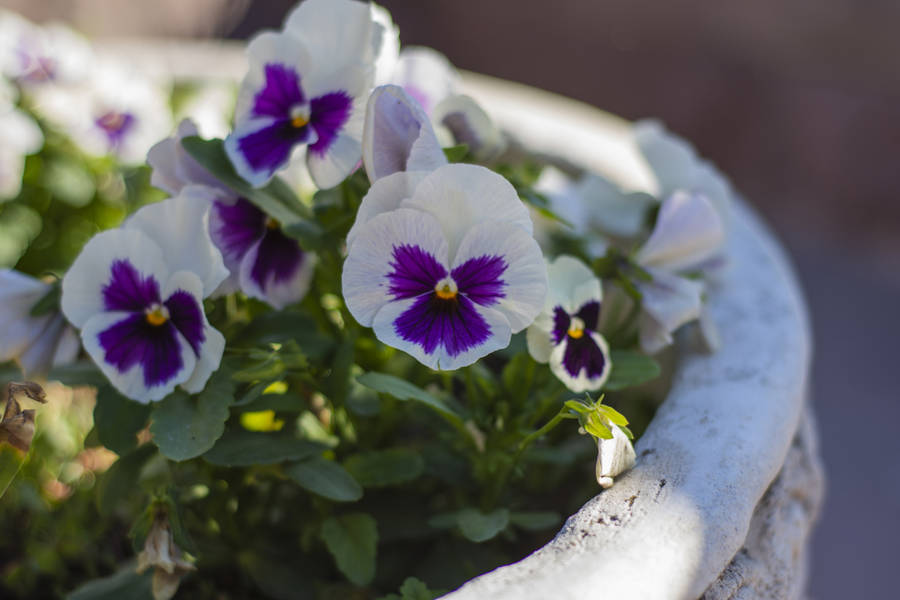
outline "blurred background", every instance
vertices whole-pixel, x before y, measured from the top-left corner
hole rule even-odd
[[[457,67],[521,82],[575,98],[630,119],[658,117],[720,167],[762,212],[791,254],[810,303],[816,346],[812,391],[829,479],[825,509],[814,537],[809,591],[812,598],[882,598],[895,594],[896,539],[900,531],[900,384],[896,339],[900,338],[900,44],[900,3],[890,0],[807,0],[728,3],[694,0],[662,2],[498,0],[476,2],[453,0],[383,0],[401,31],[401,43],[428,45],[446,54]],[[64,20],[92,37],[168,36],[245,38],[262,28],[279,26],[293,0],[163,0],[113,3],[108,0],[1,0],[0,4],[37,21]]]

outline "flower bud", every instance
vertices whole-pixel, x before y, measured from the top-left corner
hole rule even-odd
[[[599,484],[605,489],[611,487],[615,477],[631,468],[635,463],[636,456],[631,442],[627,435],[615,424],[609,423],[609,427],[613,435],[611,439],[598,438],[598,456],[596,466],[596,477]]]

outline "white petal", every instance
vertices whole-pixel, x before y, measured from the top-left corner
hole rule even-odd
[[[406,244],[417,245],[431,254],[448,272],[447,244],[443,237],[439,223],[430,215],[420,211],[403,208],[376,216],[360,229],[345,261],[342,274],[342,293],[348,309],[357,321],[364,326],[371,326],[376,313],[394,298],[389,293],[390,283],[386,276],[393,271],[393,252],[395,247]]]
[[[164,262],[162,250],[149,236],[138,230],[115,229],[102,232],[94,236],[84,247],[62,280],[62,290],[61,307],[66,318],[76,327],[81,328],[90,317],[105,311],[102,293],[103,288],[110,280],[112,263],[117,260],[125,259],[144,276],[152,275],[160,284],[167,280],[170,271]]]
[[[441,225],[449,246],[450,256],[454,256],[461,239],[474,225],[488,221],[495,222],[509,222],[521,228],[530,235],[533,229],[529,213],[513,187],[504,177],[484,167],[465,164],[450,164],[435,170],[423,179],[410,200],[403,202],[403,206],[425,211],[435,216]]]
[[[0,202],[14,198],[18,196],[21,190],[22,179],[24,170],[25,158],[21,153],[13,151],[7,148],[0,148]]]
[[[398,28],[393,22],[389,10],[372,2],[371,6],[371,18],[375,24],[373,29],[372,46],[375,59],[375,84],[378,85],[392,82],[391,77],[397,65],[400,49],[399,33]]]
[[[160,400],[173,391],[175,387],[188,379],[195,368],[196,358],[190,345],[181,334],[176,334],[182,360],[182,366],[166,384],[147,387],[144,382],[144,371],[140,362],[134,365],[124,373],[119,372],[118,368],[106,362],[105,351],[99,341],[99,335],[113,325],[129,317],[132,313],[120,312],[107,312],[94,315],[85,323],[81,331],[82,342],[85,349],[113,386],[125,396],[142,403]]]
[[[570,338],[566,336],[561,342],[553,347],[549,359],[550,368],[554,375],[562,381],[569,390],[576,393],[599,390],[607,380],[612,368],[609,347],[604,337],[594,331],[585,330],[584,334],[589,335],[604,356],[605,361],[602,373],[591,378],[585,369],[581,368],[575,378],[568,372],[563,362]]]
[[[698,318],[701,310],[704,285],[700,282],[687,279],[655,268],[646,268],[654,279],[650,282],[636,281],[636,285],[642,295],[642,315],[639,325],[640,340],[643,351],[649,354],[655,353],[672,342],[671,334],[684,324]]]
[[[308,49],[315,65],[321,70],[334,70],[350,64],[361,63],[372,65],[375,58],[373,35],[375,28],[370,7],[366,4],[350,0],[304,0],[287,17],[284,26],[284,31],[298,38]]]
[[[431,114],[439,102],[445,98],[456,93],[459,88],[461,79],[458,72],[444,55],[428,47],[414,47],[406,46],[402,51],[391,81],[402,87],[421,104],[426,113]]]
[[[652,120],[635,122],[633,133],[637,145],[647,161],[658,183],[657,196],[663,199],[679,189],[702,193],[707,196],[716,208],[725,224],[729,221],[731,190],[727,179],[709,163],[699,157],[691,144],[666,130],[660,122]]]
[[[183,119],[179,124],[175,135],[157,143],[148,151],[147,162],[152,167],[151,184],[173,195],[178,194],[185,186],[193,184],[201,184],[224,189],[221,183],[188,154],[181,144],[181,140],[186,137],[198,135],[197,126],[189,119]]]
[[[513,333],[517,333],[531,324],[544,307],[547,294],[547,268],[540,248],[535,240],[518,226],[507,222],[489,222],[472,227],[462,240],[451,266],[456,268],[470,259],[486,256],[502,256],[507,266],[501,277],[505,284],[503,291],[505,297],[492,307],[506,317]]]
[[[306,78],[315,66],[304,44],[294,36],[279,32],[265,31],[255,36],[249,41],[246,51],[250,68],[242,81],[235,108],[235,123],[240,124],[247,119],[254,104],[256,95],[263,89],[266,81],[264,68],[266,64],[283,64],[295,70],[301,77],[300,85],[306,93]]]
[[[584,303],[593,300],[600,302],[602,298],[602,291],[600,281],[590,269],[577,258],[563,254],[548,266],[549,291],[546,304],[545,311],[552,315],[553,309],[557,306],[562,306],[565,311],[570,314],[576,313]]]
[[[501,131],[474,99],[465,95],[454,95],[444,99],[435,107],[432,116],[433,120],[450,130],[456,143],[468,145],[469,149],[478,160],[489,161],[503,153],[507,145],[506,141]]]
[[[720,336],[718,332],[718,328],[712,316],[711,312],[705,304],[701,309],[700,315],[698,321],[700,333],[702,339],[708,351],[713,352],[717,351],[720,346]]]
[[[36,375],[45,375],[53,364],[53,360],[56,353],[58,341],[67,327],[67,323],[60,313],[52,315],[54,316],[31,320],[35,325],[40,324],[40,328],[35,329],[35,335],[26,349],[19,355],[17,359],[26,377],[32,377]]]
[[[398,172],[382,178],[373,183],[361,202],[354,224],[348,233],[346,240],[348,251],[351,247],[358,233],[359,229],[377,215],[397,209],[404,200],[411,198],[417,186],[427,174],[426,172]]]
[[[363,158],[367,173],[371,182],[399,171],[430,171],[447,164],[447,159],[436,137],[430,121],[421,106],[400,87],[389,85],[376,88],[368,100],[363,135]]]
[[[212,242],[208,228],[209,211],[212,203],[217,197],[218,191],[204,186],[191,185],[184,188],[176,197],[143,207],[127,220],[123,228],[133,230],[139,230],[146,234],[162,249],[166,264],[171,272],[186,270],[194,273],[203,283],[202,298],[210,296],[229,275],[220,252]]]
[[[81,348],[81,343],[77,331],[72,327],[67,325],[63,330],[57,343],[57,348],[52,361],[52,366],[60,366],[69,364],[75,360]]]
[[[553,321],[549,314],[542,312],[526,330],[526,340],[529,353],[536,362],[545,363],[549,361],[553,348],[551,336]]]
[[[612,439],[598,439],[598,456],[596,466],[596,476],[599,484],[604,488],[610,487],[613,483],[613,478],[625,472],[634,466],[636,457],[631,441],[615,424],[609,423],[610,429],[613,435]]]
[[[660,268],[675,272],[690,269],[711,258],[719,252],[724,244],[725,234],[722,222],[716,210],[705,196],[680,191],[674,193],[663,201],[654,229],[649,238],[636,255],[636,259],[641,265]]]
[[[6,110],[0,109],[0,138],[5,146],[24,155],[35,153],[41,149],[44,140],[41,130],[31,117],[17,109],[13,108]]]
[[[352,136],[342,132],[338,134],[323,157],[313,152],[307,152],[307,166],[314,182],[320,189],[328,189],[336,186],[355,170],[361,159],[362,150],[360,138]]]
[[[415,302],[416,297],[401,301],[389,302],[375,314],[372,326],[377,338],[386,344],[404,351],[431,369],[440,370],[452,370],[470,365],[485,355],[508,346],[511,339],[511,333],[508,321],[500,312],[487,307],[474,305],[475,310],[480,314],[490,329],[490,335],[485,341],[452,357],[441,344],[430,354],[426,354],[422,346],[406,340],[399,336],[394,325],[395,320]]]
[[[576,184],[574,193],[587,208],[590,226],[610,235],[626,238],[634,237],[643,231],[648,209],[657,203],[656,199],[649,194],[635,193],[626,193],[617,186],[599,175],[589,174]]]
[[[173,274],[166,284],[162,295],[164,299],[168,297],[177,290],[187,291],[199,305],[203,319],[204,325],[203,333],[205,338],[199,350],[199,355],[194,354],[196,362],[190,377],[180,386],[190,393],[197,393],[203,390],[209,377],[220,365],[225,345],[224,336],[210,325],[203,310],[202,296],[203,290],[203,284],[196,275],[188,271],[180,271]],[[189,350],[192,354],[194,350]]]
[[[45,326],[45,320],[31,318],[29,314],[32,307],[50,289],[47,284],[17,271],[9,269],[0,269],[0,363],[10,360],[20,355],[39,334]]]

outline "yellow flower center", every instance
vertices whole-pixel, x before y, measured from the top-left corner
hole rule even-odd
[[[272,230],[276,230],[280,228],[280,223],[275,219],[271,217],[267,217],[265,224],[266,228]]]
[[[292,108],[290,113],[292,126],[299,129],[307,125],[309,121],[310,114],[308,105],[297,105]]]
[[[583,321],[579,318],[576,317],[571,320],[569,328],[567,332],[568,336],[574,339],[580,339],[584,334],[584,329],[585,325]]]
[[[145,313],[145,318],[148,324],[155,326],[160,326],[168,322],[169,316],[168,310],[164,306],[157,304],[148,309]]]
[[[436,283],[435,292],[438,298],[445,300],[451,300],[457,297],[458,289],[454,280],[448,276]]]

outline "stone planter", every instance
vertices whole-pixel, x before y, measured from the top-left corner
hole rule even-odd
[[[685,351],[679,356],[670,393],[637,446],[637,466],[571,516],[553,541],[524,559],[478,577],[443,598],[459,600],[630,598],[651,599],[799,598],[803,596],[808,537],[823,496],[823,477],[808,394],[812,344],[804,301],[782,250],[752,209],[736,198],[728,245],[730,268],[710,296],[709,307],[721,337],[721,349],[712,355]],[[593,170],[631,189],[653,192],[653,179],[630,136],[628,123],[588,106],[531,88],[480,76],[466,75],[467,90],[525,148],[579,168]],[[188,77],[238,80],[244,72],[244,57],[238,47],[204,44],[127,42],[105,44],[105,50],[129,57],[136,68]]]

